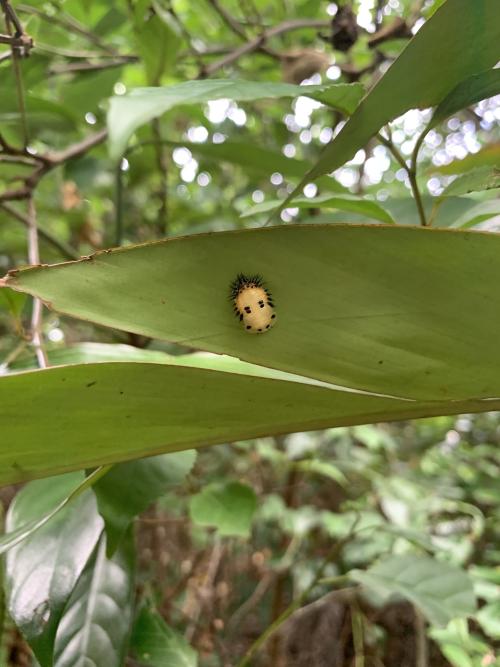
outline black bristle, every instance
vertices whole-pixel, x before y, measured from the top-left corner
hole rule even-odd
[[[241,290],[246,287],[263,287],[268,295],[269,293],[263,284],[263,278],[258,274],[250,275],[246,275],[240,272],[232,282],[230,286],[230,293],[229,297],[232,301],[236,298]]]

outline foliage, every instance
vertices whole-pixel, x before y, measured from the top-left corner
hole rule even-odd
[[[384,665],[388,667],[487,667],[496,663],[495,644],[499,636],[499,421],[500,401],[497,340],[499,180],[500,9],[497,0],[282,2],[219,0],[55,0],[21,3],[0,0],[0,276],[0,354],[0,484],[25,484],[1,489],[6,516],[0,551],[5,557],[5,607],[0,646],[5,665],[175,665],[221,667],[252,665]],[[262,275],[276,302],[277,325],[265,335],[249,336],[232,315],[228,287],[239,272]]]

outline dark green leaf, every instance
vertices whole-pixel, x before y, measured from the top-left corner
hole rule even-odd
[[[107,536],[107,551],[108,555],[112,554],[117,547],[133,517],[142,512],[157,498],[182,482],[194,464],[196,456],[196,451],[186,451],[153,457],[148,459],[119,464],[113,467],[109,473],[94,486],[100,513],[104,518]]]
[[[366,217],[390,224],[394,224],[394,219],[376,202],[356,197],[333,197],[329,195],[323,195],[323,196],[311,198],[298,198],[294,199],[287,204],[291,207],[303,208],[329,208],[352,212],[359,214]],[[270,211],[281,205],[279,200],[271,200],[251,207],[245,210],[241,217],[247,217]]]
[[[302,95],[314,98],[328,94],[328,104],[349,113],[354,109],[364,90],[360,84],[339,84],[303,86],[274,82],[258,82],[224,79],[216,80],[209,80],[189,81],[163,88],[137,88],[127,95],[111,97],[108,118],[110,152],[112,157],[117,160],[124,151],[131,135],[138,127],[159,116],[176,106],[202,103],[212,100],[228,98],[240,101],[252,101],[267,98],[296,97]]]
[[[225,484],[213,484],[206,487],[199,493],[193,496],[190,503],[190,514],[192,521],[199,525],[215,527],[221,536],[249,536],[253,516],[257,507],[257,500],[254,492],[249,486],[235,482],[230,482]]]
[[[131,646],[134,653],[143,665],[150,667],[197,667],[198,661],[196,652],[187,642],[183,636],[168,626],[158,614],[143,607],[138,617],[135,624],[131,641]]]
[[[500,69],[492,69],[471,76],[460,82],[443,100],[436,108],[427,129],[429,130],[445,120],[455,113],[484,99],[491,97],[500,93]]]
[[[50,667],[57,628],[67,602],[88,560],[103,529],[103,521],[98,513],[94,496],[91,491],[86,491],[25,540],[8,551],[6,558],[7,605],[9,613],[32,647],[42,667]],[[6,525],[7,531],[14,531],[63,500],[83,478],[82,473],[73,473],[64,476],[30,483],[19,492],[9,510]]]
[[[449,185],[446,188],[441,195],[441,197],[457,196],[479,191],[483,191],[491,189],[500,188],[500,168],[485,166],[473,170],[458,177]]]
[[[132,533],[130,530],[111,560],[106,557],[106,540],[103,534],[97,545],[93,557],[87,564],[66,606],[57,631],[54,654],[54,667],[94,666],[99,667],[123,667],[133,613],[134,589],[134,545]]]

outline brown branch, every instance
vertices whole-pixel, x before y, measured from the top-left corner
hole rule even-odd
[[[48,70],[49,75],[54,76],[77,72],[92,71],[96,71],[120,67],[129,64],[138,62],[138,57],[133,55],[121,56],[117,59],[113,59],[97,62],[79,62],[59,65],[55,65]]]
[[[70,160],[81,156],[97,145],[103,142],[107,137],[107,130],[102,130],[60,151],[52,151],[41,154],[32,155],[27,149],[18,149],[13,147],[9,144],[0,136],[0,145],[3,149],[3,155],[12,153],[16,156],[20,155],[38,162],[38,164],[30,175],[20,179],[24,182],[24,186],[11,190],[7,190],[0,194],[0,202],[29,199],[41,179],[48,173],[62,164]]]
[[[107,130],[103,129],[96,133],[87,137],[81,141],[71,145],[63,150],[50,152],[45,154],[45,158],[52,162],[53,167],[82,155],[92,148],[106,140],[107,136]]]
[[[239,23],[233,17],[223,6],[219,4],[218,0],[208,0],[208,2],[218,14],[226,25],[236,34],[245,40],[247,40],[247,36],[245,31]]]
[[[207,66],[203,76],[210,76],[218,70],[236,61],[243,56],[256,50],[262,49],[268,40],[291,31],[303,29],[316,29],[325,28],[331,25],[329,21],[309,19],[298,19],[285,21],[265,31],[260,35],[232,51],[222,58]],[[272,56],[281,57],[275,51]]]

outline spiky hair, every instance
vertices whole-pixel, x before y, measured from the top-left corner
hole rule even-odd
[[[241,273],[231,282],[230,288],[230,299],[233,300],[236,298],[242,289],[250,287],[259,287],[263,288],[268,295],[268,292],[264,285],[263,280],[261,276],[257,274],[248,276]]]

